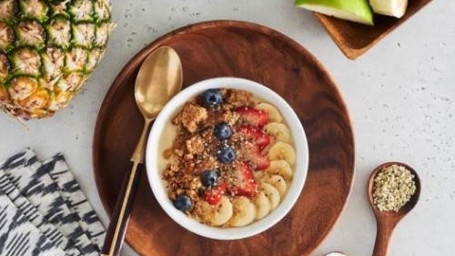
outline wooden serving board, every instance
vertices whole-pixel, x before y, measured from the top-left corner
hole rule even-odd
[[[143,172],[127,234],[127,242],[141,255],[307,255],[315,249],[329,233],[342,212],[351,188],[354,172],[354,141],[352,129],[346,107],[336,86],[322,65],[304,48],[287,37],[271,29],[255,24],[236,21],[213,21],[188,26],[170,33],[158,39],[139,52],[122,70],[112,85],[101,107],[96,126],[93,149],[94,171],[99,194],[107,212],[112,212],[130,157],[142,129],[143,121],[134,101],[133,89],[136,76],[140,65],[148,54],[158,46],[167,45],[173,47],[181,56],[184,73],[184,87],[208,78],[224,76],[247,78],[269,86],[287,100],[301,119],[309,141],[310,157],[309,171],[304,189],[298,201],[290,213],[276,225],[267,231],[253,237],[236,241],[217,241],[201,237],[185,230],[167,216],[156,201],[148,184],[145,171]]]
[[[343,53],[350,59],[355,59],[359,57],[407,20],[433,0],[409,0],[406,12],[402,18],[399,19],[392,17],[374,14],[374,26],[365,25],[327,16],[319,13],[315,13],[316,18],[320,22]]]

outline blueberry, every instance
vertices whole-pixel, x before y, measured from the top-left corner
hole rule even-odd
[[[232,131],[229,125],[225,122],[221,122],[216,125],[215,124],[214,131],[215,137],[216,137],[220,140],[225,140],[232,136]]]
[[[209,89],[205,91],[203,95],[203,101],[204,105],[208,107],[213,106],[217,106],[221,105],[223,101],[222,96],[222,95],[219,89]]]
[[[219,161],[226,164],[230,163],[234,161],[236,157],[236,154],[234,150],[230,147],[227,146],[222,148],[218,151],[217,157]]]
[[[202,184],[206,187],[213,187],[216,183],[218,179],[218,175],[216,171],[214,170],[206,170],[201,173],[201,178]]]
[[[188,196],[184,195],[179,195],[173,202],[174,206],[179,210],[182,211],[186,211],[192,208],[192,202],[190,198]]]

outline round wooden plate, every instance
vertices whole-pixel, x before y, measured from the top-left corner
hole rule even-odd
[[[143,121],[135,104],[133,91],[135,78],[140,65],[148,54],[157,47],[164,45],[172,46],[181,56],[184,73],[184,87],[208,78],[227,76],[247,78],[269,86],[288,101],[301,119],[309,141],[310,157],[309,171],[304,189],[298,201],[290,213],[276,225],[267,231],[253,237],[236,241],[217,241],[201,237],[185,230],[167,216],[157,203],[148,184],[145,171],[143,171],[126,238],[128,243],[141,255],[306,255],[312,252],[328,234],[343,210],[351,188],[354,171],[354,138],[347,110],[338,89],[322,65],[304,48],[286,36],[269,28],[250,23],[235,21],[213,21],[188,26],[170,33],[158,39],[139,52],[122,70],[112,85],[102,105],[97,121],[94,139],[93,157],[96,182],[101,199],[107,212],[112,212],[131,155],[141,132]]]

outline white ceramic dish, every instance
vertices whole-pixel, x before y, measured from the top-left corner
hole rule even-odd
[[[222,240],[231,240],[240,239],[252,236],[267,230],[281,220],[291,209],[299,197],[305,182],[308,169],[309,157],[308,145],[305,133],[299,119],[287,102],[276,93],[261,84],[248,80],[237,78],[213,78],[215,79],[204,80],[186,88],[170,100],[162,110],[156,120],[150,133],[146,153],[146,166],[149,183],[158,202],[165,212],[175,221],[183,227],[192,232],[205,237]],[[264,218],[244,227],[217,228],[202,224],[189,217],[174,207],[171,200],[169,199],[161,177],[162,170],[159,169],[158,164],[159,155],[163,153],[159,149],[159,144],[160,138],[167,123],[186,102],[192,98],[211,88],[224,88],[240,89],[248,91],[261,98],[275,106],[281,113],[289,127],[293,137],[296,154],[296,162],[294,168],[294,176],[286,195],[277,208]]]

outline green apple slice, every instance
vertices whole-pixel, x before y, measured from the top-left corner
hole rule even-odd
[[[370,0],[370,3],[372,8],[375,13],[385,15],[392,16],[398,18],[400,18],[405,14],[408,3],[408,0]]]
[[[295,5],[306,9],[342,19],[349,20],[354,22],[361,23],[368,25],[373,25],[373,14],[367,0],[296,0]]]

